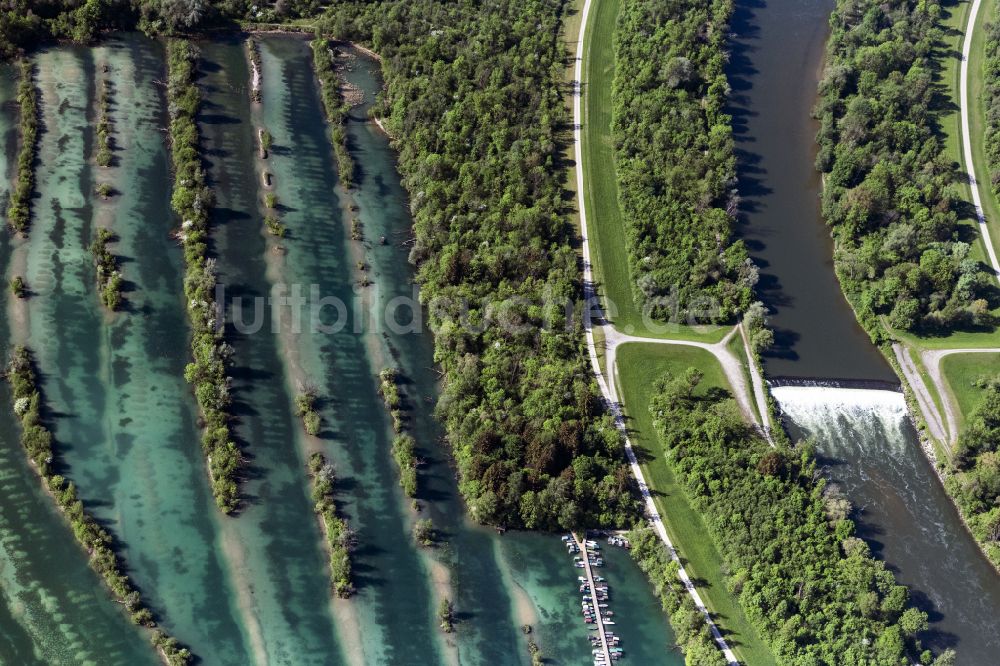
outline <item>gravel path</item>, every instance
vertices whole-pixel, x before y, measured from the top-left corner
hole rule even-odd
[[[952,349],[926,350],[921,353],[921,359],[937,389],[943,405],[950,435],[949,444],[957,443],[958,433],[958,420],[956,416],[957,408],[953,401],[941,371],[941,360],[946,356],[954,354],[1000,353],[1000,348],[978,348],[974,349]]]
[[[913,391],[932,437],[943,443],[949,443],[947,432],[954,432],[954,420],[950,410],[948,401],[944,399],[941,383],[935,379],[935,384],[948,412],[948,431],[946,431],[938,409],[919,372],[911,358],[906,347],[899,343],[893,343],[893,350],[907,382]]]

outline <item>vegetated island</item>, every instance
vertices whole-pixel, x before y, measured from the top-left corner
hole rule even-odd
[[[78,498],[75,485],[62,475],[55,473],[56,455],[52,433],[43,421],[42,412],[43,399],[38,384],[31,353],[25,346],[14,347],[5,375],[12,389],[13,409],[22,429],[21,442],[35,470],[67,519],[79,544],[87,551],[90,566],[100,575],[118,603],[123,604],[134,624],[153,629],[151,640],[167,666],[184,666],[193,662],[195,656],[175,639],[156,627],[152,612],[143,604],[140,594],[125,571],[124,565],[117,554],[114,539],[85,509],[82,501]]]
[[[200,103],[200,93],[194,82],[196,51],[191,43],[182,39],[170,39],[167,43],[168,69],[167,96],[170,108],[170,143],[174,175],[174,187],[171,203],[181,222],[179,236],[183,244],[186,269],[184,285],[188,313],[192,328],[192,360],[185,369],[185,379],[193,385],[204,425],[202,447],[207,459],[213,494],[220,509],[227,514],[234,513],[240,506],[239,478],[243,461],[230,429],[228,409],[231,401],[226,365],[232,349],[224,341],[215,298],[216,278],[213,260],[207,257],[209,214],[212,195],[207,185],[199,151],[199,136],[196,117]]]

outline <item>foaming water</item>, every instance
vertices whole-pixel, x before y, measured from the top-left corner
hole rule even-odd
[[[924,454],[909,419],[903,395],[894,391],[790,386],[771,389],[784,415],[785,424],[793,438],[813,437],[818,450],[818,459],[831,480],[839,484],[855,508],[858,534],[895,573],[899,582],[908,586],[915,604],[930,614],[930,630],[921,638],[933,649],[956,648],[959,664],[993,664],[1000,653],[1000,637],[995,630],[995,618],[1000,616],[1000,574],[989,564],[964,526]]]

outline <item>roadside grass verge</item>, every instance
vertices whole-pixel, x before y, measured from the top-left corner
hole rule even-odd
[[[657,380],[666,372],[679,373],[693,366],[704,372],[704,378],[698,389],[704,391],[717,388],[732,392],[721,366],[710,352],[696,348],[655,344],[628,343],[621,346],[617,354],[618,379],[633,445],[639,458],[647,482],[654,493],[657,507],[664,519],[666,528],[691,576],[695,581],[721,631],[742,662],[754,666],[767,666],[776,664],[770,650],[750,624],[736,600],[726,587],[723,560],[710,539],[700,514],[691,506],[683,489],[665,462],[662,448],[655,434],[649,407]]]
[[[954,403],[957,408],[960,430],[963,426],[966,419],[982,401],[984,397],[983,391],[975,385],[978,381],[992,379],[1000,376],[1000,353],[972,353],[968,354],[954,354],[944,357],[941,361],[941,372]]]
[[[1000,253],[1000,203],[990,187],[990,171],[985,149],[985,132],[986,106],[983,99],[984,87],[983,69],[985,57],[986,24],[997,20],[997,8],[995,2],[982,2],[975,25],[969,60],[969,117],[973,164],[980,182],[979,190],[983,206],[983,210],[990,232],[995,251]],[[963,15],[963,21],[967,19],[967,10]]]
[[[583,69],[582,132],[582,146],[585,196],[595,281],[609,320],[623,333],[648,337],[719,342],[729,329],[719,326],[658,325],[652,322],[644,322],[641,310],[634,302],[632,291],[632,278],[628,264],[624,223],[619,206],[611,130],[612,108],[612,83],[614,76],[614,30],[621,0],[601,0],[591,5],[585,41]]]

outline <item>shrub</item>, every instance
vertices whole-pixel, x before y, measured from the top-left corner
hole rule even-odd
[[[10,280],[9,285],[12,294],[19,299],[27,297],[27,289],[26,284],[22,276],[16,275]]]
[[[110,167],[113,159],[111,144],[111,127],[109,115],[109,106],[110,82],[106,79],[102,79],[98,94],[98,120],[96,128],[97,144],[97,149],[95,160],[99,167]]]
[[[346,598],[352,596],[355,591],[351,578],[351,565],[350,554],[356,545],[355,535],[344,519],[338,516],[334,498],[334,474],[332,466],[328,464],[321,453],[312,453],[308,465],[313,481],[312,497],[314,502],[314,510],[320,518],[324,527],[330,560],[332,588],[337,597]]]
[[[25,59],[20,62],[20,82],[18,86],[17,100],[20,108],[20,149],[18,157],[17,179],[10,196],[7,212],[8,222],[13,229],[22,234],[27,234],[30,218],[30,203],[34,190],[34,163],[36,155],[38,131],[38,110],[37,93],[33,80],[33,67],[29,60]]]
[[[216,283],[214,260],[208,258],[205,240],[208,234],[211,195],[199,155],[199,138],[196,116],[200,103],[200,93],[194,82],[196,51],[190,42],[180,39],[170,39],[167,43],[168,69],[167,97],[169,102],[171,151],[175,184],[171,205],[182,221],[184,250],[186,267],[184,285],[188,314],[192,327],[192,362],[185,368],[185,379],[194,385],[195,393],[206,426],[202,436],[202,448],[205,454],[216,504],[227,514],[234,513],[240,505],[239,480],[244,461],[230,433],[228,409],[230,401],[227,365],[231,349],[224,341],[221,330],[216,328],[214,296]]]
[[[415,446],[415,441],[413,437],[403,433],[395,438],[392,445],[392,453],[400,472],[400,483],[406,495],[412,498],[417,496],[417,486],[416,459],[414,450]]]
[[[280,238],[285,236],[286,232],[286,227],[277,217],[269,215],[264,218],[265,226],[268,232],[272,235]]]
[[[101,300],[109,310],[114,311],[119,308],[122,300],[122,287],[123,279],[118,268],[118,258],[108,250],[107,244],[116,240],[114,234],[105,228],[99,228],[95,239],[91,245],[90,250],[94,260],[96,270],[98,289]]]
[[[422,546],[430,547],[436,544],[437,534],[430,519],[421,519],[416,521],[413,532],[415,540]]]
[[[318,435],[321,429],[322,422],[321,417],[315,406],[317,397],[314,389],[306,387],[295,399],[296,407],[296,414],[302,418],[305,430],[308,434],[314,436]]]
[[[452,633],[454,630],[454,610],[453,603],[448,599],[442,599],[438,611],[438,617],[440,624],[440,628],[446,633]]]

